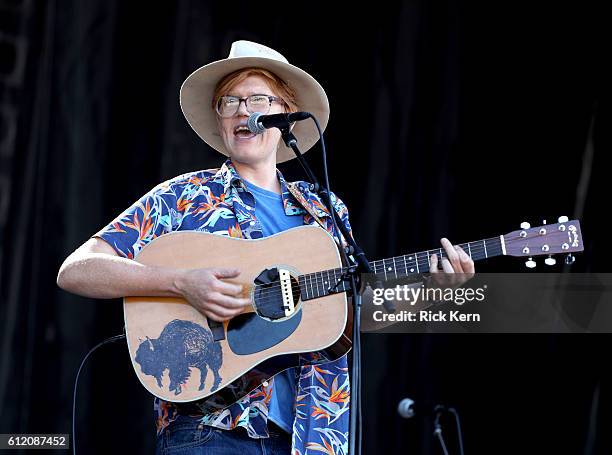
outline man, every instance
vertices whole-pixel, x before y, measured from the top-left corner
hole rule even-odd
[[[302,182],[288,186],[275,165],[292,158],[292,151],[284,146],[276,128],[256,136],[246,126],[249,115],[255,112],[269,114],[301,110],[313,113],[325,129],[329,115],[327,96],[316,80],[302,70],[290,64],[278,52],[255,43],[239,41],[233,44],[228,58],[203,66],[188,77],[181,89],[181,106],[190,125],[206,143],[230,158],[218,169],[188,173],[158,185],[69,256],[60,269],[57,283],[64,289],[87,297],[110,298],[139,295],[181,297],[208,318],[217,321],[227,320],[241,313],[251,301],[241,296],[241,287],[225,281],[239,276],[240,269],[179,269],[145,266],[132,260],[145,245],[158,236],[177,230],[194,230],[255,240],[303,224],[320,225],[343,244],[341,233],[335,231],[331,217],[321,200]],[[308,450],[333,450],[337,455],[348,452],[349,379],[346,356],[322,365],[312,364],[313,356],[303,355],[301,365],[278,375],[229,408],[215,412],[207,412],[204,405],[182,406],[156,399],[159,452],[203,453],[207,449],[219,453],[304,453]],[[446,241],[445,248],[451,261],[442,261],[445,272],[469,272],[470,262]],[[316,130],[303,122],[292,129],[304,153],[318,141]],[[334,206],[350,233],[347,207],[333,194]]]

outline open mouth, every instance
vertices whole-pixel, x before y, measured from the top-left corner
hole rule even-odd
[[[242,124],[235,127],[234,132],[235,137],[236,137],[240,139],[250,139],[254,138],[257,134],[252,133],[245,124]]]

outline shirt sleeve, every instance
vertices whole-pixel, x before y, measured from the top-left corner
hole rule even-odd
[[[154,239],[177,228],[180,224],[180,216],[177,210],[177,198],[172,185],[167,181],[154,188],[143,196],[106,226],[92,236],[101,238],[111,245],[120,256],[132,259],[149,243]]]

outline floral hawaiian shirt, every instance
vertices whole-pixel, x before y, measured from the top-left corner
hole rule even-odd
[[[228,236],[255,239],[263,237],[261,226],[256,218],[254,199],[229,159],[220,168],[187,173],[159,184],[95,235],[110,244],[121,256],[133,259],[143,247],[155,238],[172,231],[193,230]],[[315,452],[341,455],[348,452],[350,386],[346,356],[328,363],[308,364],[309,355],[305,353],[296,377],[295,418],[293,426],[292,455],[304,455]],[[204,424],[227,430],[242,426],[252,438],[268,437],[267,424],[268,406],[274,386],[271,379],[228,408],[199,416]],[[325,227],[336,239],[341,238],[335,231],[331,217],[320,198],[310,190],[306,182],[296,182],[298,191]],[[303,214],[305,224],[318,225],[316,221],[291,194],[282,175],[278,172],[286,215]],[[175,404],[155,398],[156,423],[158,435],[179,415],[179,409]],[[341,200],[332,194],[333,204],[349,231],[348,210]]]

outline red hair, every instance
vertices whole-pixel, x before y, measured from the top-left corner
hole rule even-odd
[[[298,109],[295,91],[284,81],[273,73],[267,70],[259,68],[248,68],[238,70],[227,75],[219,81],[214,91],[212,103],[212,108],[215,109],[220,98],[228,93],[232,89],[250,76],[258,76],[263,78],[270,86],[275,95],[279,97],[287,107],[289,112],[296,112]]]

